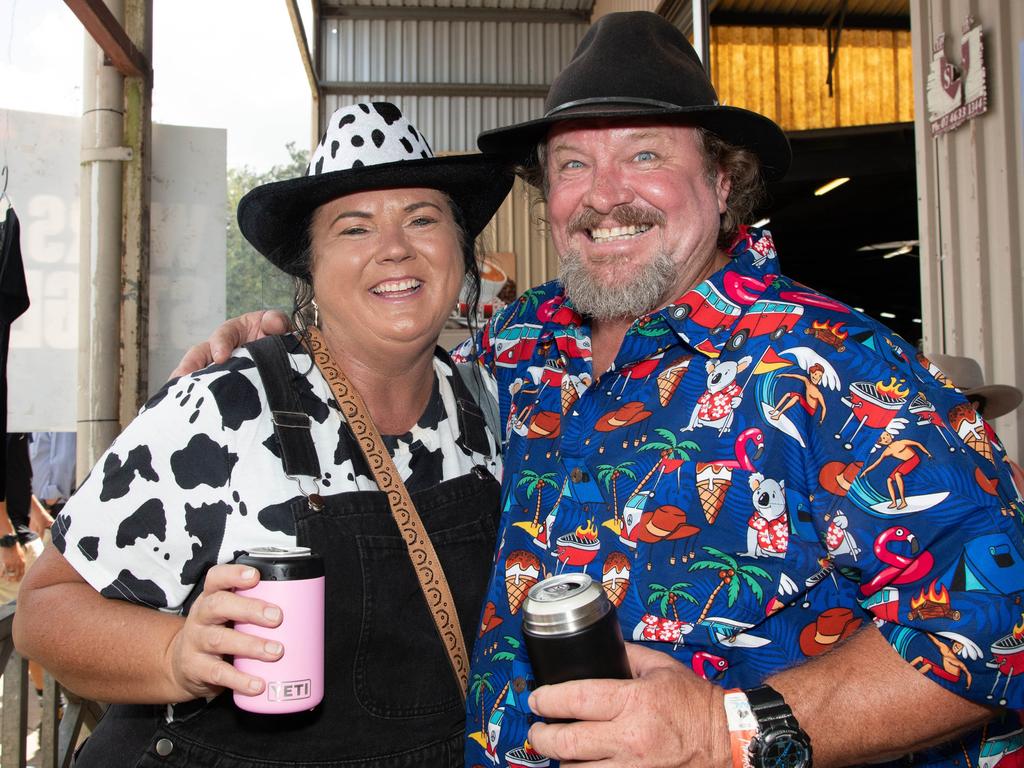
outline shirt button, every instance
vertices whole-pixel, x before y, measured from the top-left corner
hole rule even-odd
[[[585,474],[579,467],[575,467],[571,472],[571,478],[574,483],[580,483],[584,480]]]
[[[155,750],[159,756],[164,757],[169,755],[173,750],[173,742],[166,738],[160,738],[155,745]]]

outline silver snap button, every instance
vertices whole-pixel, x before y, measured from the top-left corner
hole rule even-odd
[[[156,742],[155,749],[158,755],[162,757],[168,756],[173,750],[173,742],[166,738],[161,738]]]

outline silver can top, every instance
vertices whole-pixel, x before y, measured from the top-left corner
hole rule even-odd
[[[572,634],[592,625],[606,615],[613,608],[601,586],[585,573],[570,573],[547,578],[531,587],[523,607],[523,630],[537,636],[556,636]]]
[[[311,555],[311,550],[307,547],[298,546],[290,547],[267,546],[265,547],[255,547],[245,550],[245,553],[254,558],[274,560],[308,557]]]

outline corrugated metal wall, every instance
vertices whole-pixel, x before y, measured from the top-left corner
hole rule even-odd
[[[381,83],[389,86],[387,99],[394,102],[430,137],[435,152],[476,151],[476,138],[480,131],[541,116],[547,86],[571,55],[587,27],[585,23],[561,23],[451,20],[384,20],[324,18],[320,26],[321,76],[326,92],[323,114],[328,115],[340,105],[368,98],[383,98],[379,92],[330,94],[332,83],[342,87],[355,83]],[[417,85],[437,83],[474,86],[477,96],[414,95]],[[531,95],[503,94],[504,86],[535,86]],[[401,83],[411,85],[406,93],[402,93]],[[493,95],[485,92],[492,85]]]
[[[981,3],[976,0],[911,0],[916,121],[923,326],[925,350],[974,357],[981,363],[987,383],[1013,384],[1024,389],[1024,155],[1022,151],[1022,69],[1024,58],[1024,2]],[[946,54],[960,65],[960,34],[965,18],[970,12],[983,27],[989,110],[952,132],[932,139],[925,98],[925,85],[936,35],[946,33]],[[1011,456],[1020,460],[1024,444],[1024,418],[1020,410],[993,422]]]

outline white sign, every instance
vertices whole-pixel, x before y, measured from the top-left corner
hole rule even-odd
[[[972,17],[967,16],[960,41],[960,69],[945,54],[945,34],[938,35],[933,46],[933,56],[927,80],[926,96],[932,135],[936,136],[954,130],[966,121],[984,113],[987,109],[987,83],[983,57],[983,37],[980,25],[975,25]]]
[[[0,110],[0,138],[6,143],[10,180],[7,193],[21,222],[21,246],[31,306],[12,326],[8,367],[8,431],[76,430],[76,378],[78,337],[80,120],[70,117]],[[158,391],[187,347],[206,336],[225,316],[225,282],[226,132],[222,130],[154,125],[151,200],[151,271],[149,329],[149,391]]]

